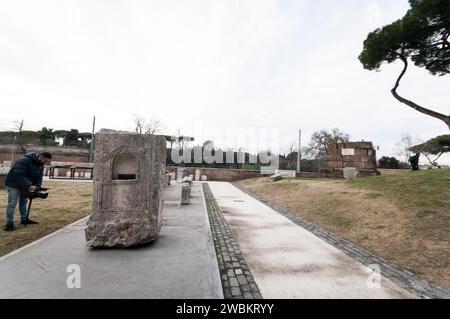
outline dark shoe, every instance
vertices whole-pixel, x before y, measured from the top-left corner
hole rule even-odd
[[[34,224],[39,224],[39,223],[30,219],[26,219],[28,220],[23,220],[22,219],[21,224],[25,225],[26,223],[27,225]]]
[[[4,231],[14,231],[14,224],[7,224],[4,229]]]

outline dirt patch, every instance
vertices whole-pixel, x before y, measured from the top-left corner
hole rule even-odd
[[[343,180],[329,180],[297,179],[285,180],[274,183],[268,182],[266,178],[260,178],[240,182],[239,184],[260,196],[266,199],[289,209],[302,217],[327,229],[374,252],[389,261],[403,267],[436,283],[450,289],[450,222],[449,215],[445,213],[445,207],[441,210],[431,209],[427,210],[418,206],[411,205],[411,201],[404,202],[380,189],[374,189],[352,185]]]

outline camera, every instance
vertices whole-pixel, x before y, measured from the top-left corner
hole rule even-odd
[[[39,187],[37,187],[35,191],[36,192],[28,192],[26,193],[26,197],[29,199],[36,199],[34,198],[46,199],[48,196],[47,188]]]

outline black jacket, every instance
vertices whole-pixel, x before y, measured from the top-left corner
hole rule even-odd
[[[38,153],[32,153],[28,153],[16,161],[10,170],[6,178],[5,183],[6,186],[16,188],[22,191],[22,192],[27,191],[30,186],[42,186],[43,171],[44,165],[39,162],[37,158]]]
[[[418,166],[419,164],[419,157],[416,155],[411,156],[409,159],[409,163],[410,161],[411,166]]]

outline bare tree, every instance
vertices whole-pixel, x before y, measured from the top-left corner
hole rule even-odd
[[[24,119],[20,120],[18,120],[14,121],[14,130],[18,132],[18,137],[17,141],[23,155],[24,154],[26,153],[25,141],[23,137],[23,131],[24,123]]]
[[[404,133],[406,134],[403,134],[400,140],[395,144],[396,150],[396,155],[403,157],[403,161],[406,162],[408,161],[410,152],[410,149],[415,145],[422,143],[422,142],[418,137],[414,137],[410,134],[408,133]]]
[[[310,143],[308,145],[304,150],[307,155],[312,156],[317,159],[321,159],[322,158],[329,153],[330,146],[335,143],[349,142],[349,135],[341,131],[337,128],[335,128],[330,131],[324,130],[317,131],[312,134]]]
[[[145,133],[143,134],[154,135],[160,132],[162,128],[162,124],[160,120],[157,118],[153,118],[148,120],[145,126]]]
[[[134,118],[135,131],[140,134],[153,135],[158,134],[162,129],[162,123],[159,118],[155,117],[157,116],[152,116],[150,119],[146,120],[143,116],[137,115],[135,115]]]
[[[14,121],[14,129],[17,130],[20,134],[23,130],[24,124],[24,119],[20,120],[18,120]]]
[[[294,153],[296,149],[295,147],[297,143],[298,142],[294,140],[290,145],[289,150],[289,154],[290,154]]]

